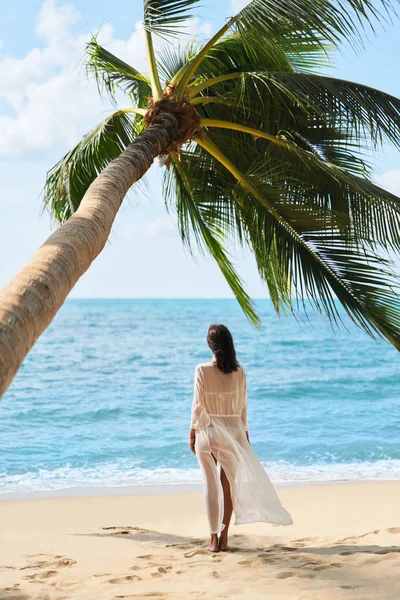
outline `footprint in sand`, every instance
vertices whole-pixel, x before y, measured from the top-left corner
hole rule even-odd
[[[181,542],[177,543],[165,544],[165,547],[173,547],[179,549],[185,550],[189,549],[193,549],[193,546],[198,546],[202,544],[204,540],[199,540],[195,539],[188,542]]]
[[[198,548],[191,551],[184,554],[184,555],[186,558],[190,558],[196,555],[214,555],[206,548]]]
[[[161,555],[151,554],[144,555],[140,555],[136,558],[147,561],[146,567],[161,567],[165,569],[171,568],[171,561],[174,561],[174,556],[159,554]],[[137,565],[132,567],[133,570],[143,568],[145,568]]]
[[[128,583],[136,580],[142,580],[142,578],[137,575],[129,575],[127,576],[120,577],[109,579],[109,583],[115,584],[124,583]]]
[[[329,564],[324,564],[326,565],[321,565],[314,568],[313,567],[313,571],[320,571],[331,568]]]
[[[277,575],[278,580],[279,579],[284,579],[292,577],[294,577],[296,574],[292,572],[282,572]]]
[[[24,555],[26,556],[30,556],[32,557],[27,565],[20,567],[20,570],[33,569],[38,569],[55,567],[60,568],[70,567],[76,564],[77,562],[76,560],[60,555],[47,555],[40,554],[36,555]],[[50,557],[47,560],[45,559],[38,560],[37,557],[40,556],[46,556]]]
[[[383,560],[387,561],[388,560],[399,560],[400,558],[400,554],[397,552],[390,552],[379,558],[373,558],[365,560],[365,564],[372,564],[370,565],[377,564],[381,564]]]
[[[390,528],[389,527],[388,532],[395,534],[400,534],[400,527],[395,527],[394,528]]]
[[[394,546],[392,547],[381,548],[377,547],[375,550],[371,549],[366,549],[361,546],[357,549],[352,551],[344,551],[339,553],[340,555],[345,556],[356,554],[367,554],[386,555],[400,553],[400,548]]]
[[[150,530],[138,527],[132,526],[123,527],[111,526],[100,528],[105,531],[109,531],[113,535],[121,535],[134,534],[145,535],[150,533]]]
[[[300,568],[318,566],[321,564],[320,561],[316,560],[308,560],[303,563],[298,565],[295,565],[294,568]]]
[[[162,568],[159,568],[156,572],[152,572],[151,575],[154,578],[160,578],[162,577],[164,573],[166,573],[165,569],[161,570],[160,569]]]
[[[257,555],[257,557],[261,559],[264,564],[271,564],[276,563],[279,559],[264,553],[262,554]]]
[[[47,579],[53,577],[58,574],[58,571],[54,570],[49,570],[40,572],[31,575],[27,575],[22,578],[33,582],[35,581],[39,581]]]
[[[286,572],[282,572],[277,575],[278,580],[279,579],[284,579],[292,577],[307,579],[311,579],[315,578],[315,575],[306,573],[302,573]]]
[[[258,557],[252,557],[248,558],[247,558],[238,562],[238,565],[241,565],[249,567],[254,567],[259,565],[263,563],[265,561],[261,561]]]
[[[20,592],[20,584],[16,583],[12,585],[14,586],[12,587],[6,587],[4,591],[9,592]],[[21,600],[23,600],[24,599],[20,596],[17,597]]]
[[[399,534],[400,532],[400,527],[391,527],[393,528],[383,529],[379,529],[372,531],[356,536],[350,536],[343,538],[338,542],[342,542],[349,541],[355,542],[368,536],[373,535],[377,535],[381,533],[386,533]]]

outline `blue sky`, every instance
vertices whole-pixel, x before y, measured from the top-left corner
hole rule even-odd
[[[145,69],[145,55],[140,28],[141,0],[45,0],[9,0],[2,3],[0,18],[0,184],[0,253],[0,286],[4,285],[26,262],[51,231],[50,217],[46,214],[41,215],[40,194],[47,170],[88,130],[103,119],[110,107],[107,101],[99,99],[94,84],[85,80],[79,61],[89,32],[101,30],[101,39],[112,51],[140,69]],[[160,167],[151,170],[146,198],[131,192],[116,221],[107,247],[71,292],[73,297],[231,297],[231,292],[211,259],[197,255],[195,260],[183,249],[174,221],[166,212],[160,190]],[[328,71],[331,75],[364,83],[400,97],[400,80],[397,75],[399,50],[400,25],[398,21],[385,31],[378,25],[376,38],[370,33],[365,50],[356,55],[348,48],[334,56],[335,68]],[[210,34],[242,0],[203,1],[197,17],[190,25],[191,32],[200,36]],[[393,148],[385,148],[376,160],[376,180],[383,186],[400,195],[400,155]],[[268,291],[260,282],[252,256],[236,252],[234,261],[251,295],[256,298],[266,296]]]

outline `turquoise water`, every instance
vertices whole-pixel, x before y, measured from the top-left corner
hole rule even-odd
[[[0,402],[0,493],[67,488],[71,486],[100,485],[115,486],[142,483],[194,482],[201,480],[197,460],[187,446],[195,364],[212,358],[205,340],[208,325],[216,320],[225,323],[233,333],[239,362],[247,369],[250,440],[274,482],[286,481],[341,479],[400,479],[400,410],[399,395],[400,355],[388,343],[373,341],[347,321],[348,329],[335,334],[326,320],[311,312],[308,321],[299,323],[292,317],[276,317],[268,300],[256,301],[263,324],[263,332],[257,332],[243,316],[235,300],[68,300],[28,356],[9,390]]]

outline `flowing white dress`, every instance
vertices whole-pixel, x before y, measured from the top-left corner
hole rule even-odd
[[[196,365],[194,381],[194,394],[191,413],[191,427],[196,429],[195,444],[195,451],[203,476],[207,515],[209,523],[210,533],[220,533],[224,527],[223,520],[223,492],[218,470],[213,455],[226,473],[230,486],[233,508],[235,515],[235,525],[256,522],[268,522],[274,525],[289,525],[293,523],[291,516],[282,506],[272,483],[246,437],[247,426],[247,391],[245,371],[241,365],[238,370],[228,374],[223,374],[213,361]]]

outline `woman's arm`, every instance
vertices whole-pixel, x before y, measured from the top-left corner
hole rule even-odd
[[[206,412],[204,404],[205,404],[204,397],[204,387],[203,374],[198,364],[195,369],[194,382],[194,392],[191,413],[191,420],[189,440],[189,445],[192,452],[195,453],[195,440],[196,430],[208,424],[209,422],[209,418]]]
[[[195,436],[196,430],[193,428],[191,428],[190,431],[189,445],[191,450],[194,454],[196,454],[195,449]]]

